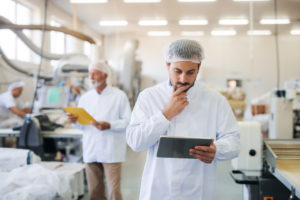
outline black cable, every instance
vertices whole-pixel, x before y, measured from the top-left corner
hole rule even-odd
[[[275,43],[276,57],[277,73],[277,90],[280,90],[280,66],[279,51],[278,34],[278,25],[276,22],[274,27],[275,29]],[[277,4],[277,0],[274,0],[274,5],[275,21],[277,22],[278,17],[277,14],[278,9]]]
[[[34,104],[37,97],[38,84],[39,82],[40,77],[40,73],[43,62],[43,53],[44,45],[45,35],[47,19],[47,0],[44,0],[44,11],[43,22],[42,35],[41,42],[40,57],[40,61],[38,69],[38,72],[36,76],[36,81],[35,85],[34,94],[30,111],[30,113],[32,113],[34,108]]]

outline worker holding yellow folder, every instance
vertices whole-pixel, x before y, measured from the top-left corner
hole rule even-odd
[[[78,108],[68,107],[64,108],[68,113],[68,120],[76,124],[75,126],[80,127],[83,131],[83,159],[86,164],[86,172],[88,184],[89,194],[91,200],[107,199],[105,193],[104,178],[105,176],[108,187],[109,195],[109,199],[121,200],[122,198],[120,187],[121,167],[121,163],[125,161],[126,151],[126,143],[125,134],[126,128],[129,122],[131,112],[129,102],[125,93],[117,88],[111,86],[107,84],[107,80],[109,69],[107,65],[103,62],[91,63],[89,69],[89,74],[93,89],[82,95],[78,104]]]

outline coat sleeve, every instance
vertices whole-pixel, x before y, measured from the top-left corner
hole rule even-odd
[[[127,97],[125,93],[121,93],[120,104],[118,105],[119,107],[119,115],[117,120],[112,121],[108,122],[111,124],[111,130],[116,131],[123,131],[123,134],[128,124],[130,119],[131,111],[130,105]]]
[[[215,144],[216,146],[216,160],[220,160],[219,161],[232,159],[238,156],[240,149],[240,133],[237,121],[236,120],[232,110],[229,104],[223,96],[222,99],[218,106],[220,107],[218,109],[219,111],[217,119],[217,132]]]
[[[152,115],[151,108],[151,97],[143,92],[139,96],[137,101],[134,107],[133,112],[131,117],[131,121],[126,131],[126,139],[129,146],[135,151],[142,151],[147,149],[158,142],[160,136],[166,134],[168,128],[170,123],[165,117],[161,111],[155,112]]]

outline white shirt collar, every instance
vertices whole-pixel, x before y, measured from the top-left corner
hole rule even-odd
[[[102,90],[103,91],[99,94],[95,88],[93,89],[94,93],[96,93],[98,95],[104,95],[109,94],[112,88],[112,86],[108,85]]]

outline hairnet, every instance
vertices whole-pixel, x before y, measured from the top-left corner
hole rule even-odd
[[[16,88],[23,87],[24,87],[25,83],[21,81],[19,82],[15,82],[9,85],[8,90],[9,91],[10,91]]]
[[[201,46],[198,42],[193,40],[182,39],[180,40],[176,40],[170,43],[166,48],[164,54],[165,52],[165,60],[170,63],[184,61],[190,61],[196,63],[200,63],[203,58],[203,51]]]
[[[99,62],[94,62],[89,65],[88,70],[90,71],[95,69],[96,70],[100,71],[104,73],[109,74],[109,66],[103,61],[97,61]]]

